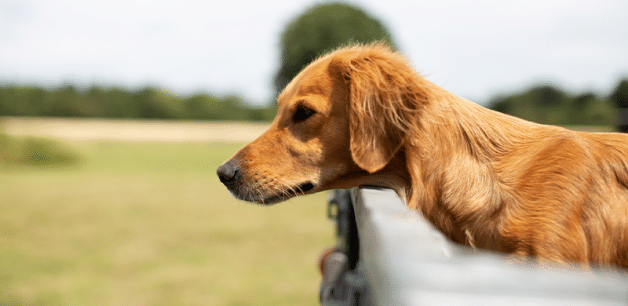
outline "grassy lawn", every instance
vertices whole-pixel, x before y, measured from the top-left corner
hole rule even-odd
[[[53,167],[18,166],[0,167],[0,305],[318,305],[318,287],[320,279],[316,267],[316,260],[322,249],[333,244],[333,225],[325,218],[326,194],[320,194],[296,199],[271,207],[262,207],[234,200],[215,175],[215,170],[220,163],[232,155],[243,144],[223,143],[145,143],[86,141],[67,144],[80,155],[82,161],[76,166]]]

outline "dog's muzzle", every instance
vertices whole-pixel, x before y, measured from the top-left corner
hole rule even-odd
[[[256,181],[249,181],[246,177],[245,172],[241,167],[240,160],[234,158],[220,165],[217,170],[217,174],[220,180],[237,199],[268,205],[277,203],[296,196],[305,194],[311,191],[315,188],[314,184],[308,181],[292,186],[282,186],[264,185]]]

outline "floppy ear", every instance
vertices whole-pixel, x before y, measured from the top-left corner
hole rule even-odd
[[[426,103],[426,97],[416,83],[418,76],[401,57],[385,49],[390,53],[383,56],[377,53],[363,53],[351,59],[344,61],[342,72],[349,91],[350,150],[354,162],[361,168],[371,173],[378,171],[385,167],[403,145],[405,134],[414,126],[418,124],[418,117],[422,104]]]
[[[350,148],[352,157],[355,163],[361,168],[371,173],[378,171],[385,167],[394,156],[401,146],[401,135],[396,131],[386,131],[386,125],[383,121],[373,117],[363,117],[352,110],[350,113],[351,118],[350,125]]]

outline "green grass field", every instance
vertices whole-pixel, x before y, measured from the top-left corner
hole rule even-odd
[[[268,208],[234,200],[214,175],[218,165],[233,154],[243,144],[225,143],[148,143],[85,141],[66,144],[80,155],[80,163],[75,166],[53,167],[18,166],[0,167],[0,305],[318,305],[318,287],[320,280],[315,262],[322,249],[334,243],[333,224],[325,218],[326,194],[298,198]]]

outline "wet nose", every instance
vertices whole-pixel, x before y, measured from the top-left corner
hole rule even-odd
[[[223,184],[228,184],[233,182],[236,181],[238,176],[239,172],[238,166],[236,164],[233,160],[229,160],[218,167],[217,172],[217,174],[220,180]]]

